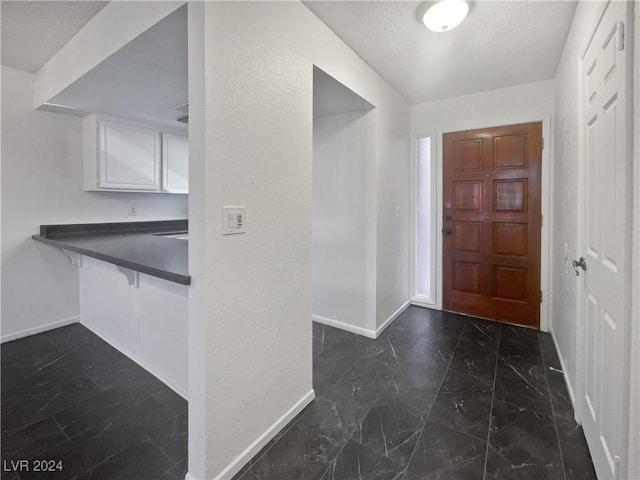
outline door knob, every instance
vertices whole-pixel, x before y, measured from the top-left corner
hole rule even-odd
[[[582,270],[586,272],[587,268],[586,261],[584,257],[580,257],[580,259],[578,260],[573,260],[573,266],[576,276],[580,275],[578,268],[582,268]]]
[[[450,236],[452,234],[452,230],[449,228],[446,227],[442,229],[442,233],[446,236]]]

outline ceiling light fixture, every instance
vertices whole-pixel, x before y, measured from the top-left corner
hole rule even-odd
[[[469,10],[469,6],[467,2],[463,0],[441,0],[430,7],[423,16],[423,22],[428,29],[435,32],[446,32],[458,26],[465,18]]]

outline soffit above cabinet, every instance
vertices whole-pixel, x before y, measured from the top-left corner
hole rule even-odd
[[[187,9],[185,5],[168,16],[125,46],[53,98],[48,103],[72,108],[87,113],[98,113],[163,126],[174,130],[187,131],[187,125],[177,120],[185,115],[179,108],[187,102],[188,94]]]

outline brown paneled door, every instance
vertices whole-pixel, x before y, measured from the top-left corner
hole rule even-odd
[[[444,171],[443,176],[443,251],[443,293],[444,309],[451,311],[539,328],[540,306],[541,178],[542,126],[539,122],[443,134]]]

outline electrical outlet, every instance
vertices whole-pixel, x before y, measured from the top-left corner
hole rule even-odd
[[[400,206],[396,206],[395,209],[395,217],[400,217],[401,211],[401,210]]]
[[[136,216],[137,214],[137,207],[135,206],[129,206],[128,209],[128,215],[131,216]]]

